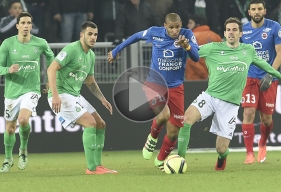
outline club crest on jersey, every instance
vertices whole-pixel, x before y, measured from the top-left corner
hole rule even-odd
[[[191,37],[191,41],[195,44],[197,44],[197,41],[194,35]]]
[[[38,47],[34,47],[33,50],[34,53],[37,54],[38,54],[39,50],[38,51]]]
[[[262,33],[261,37],[263,38],[261,39],[267,39],[268,36],[267,33]]]
[[[245,57],[246,53],[247,55],[246,50],[242,50],[242,53]]]
[[[174,46],[177,48],[181,47],[177,44],[178,39],[174,41]]]

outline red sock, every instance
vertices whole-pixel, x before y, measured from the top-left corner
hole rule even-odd
[[[255,132],[254,124],[244,124],[243,122],[242,127],[242,131],[244,139],[244,143],[246,148],[247,153],[253,153],[253,143]]]
[[[159,126],[156,122],[156,119],[153,119],[152,125],[151,128],[151,132],[150,133],[153,138],[156,139],[158,138],[160,132],[164,126],[164,125]]]
[[[166,157],[170,154],[177,142],[177,140],[173,141],[170,141],[170,140],[167,135],[166,133],[164,137],[164,138],[160,151],[158,155],[158,160],[162,160],[161,161],[166,159]]]
[[[272,131],[273,125],[273,120],[270,125],[266,127],[263,123],[261,123],[260,128],[261,137],[259,141],[259,145],[264,146],[266,145],[266,143],[271,131]]]

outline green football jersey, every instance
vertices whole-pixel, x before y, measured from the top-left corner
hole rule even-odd
[[[41,73],[40,68],[40,56],[42,52],[46,57],[48,66],[52,62],[54,58],[54,54],[45,40],[35,36],[31,36],[30,42],[24,43],[20,42],[17,35],[4,40],[0,48],[0,75],[5,75],[5,91],[4,98],[15,99],[24,94],[28,92],[35,92],[40,94],[40,77]],[[15,73],[9,74],[9,67],[14,64],[19,64],[19,71]]]
[[[240,43],[239,47],[233,49],[227,46],[225,42],[212,42],[204,45],[200,47],[199,53],[200,57],[204,57],[208,70],[209,74],[209,78],[208,87],[206,91],[209,95],[231,103],[239,105],[241,101],[243,89],[244,89],[250,64],[252,63],[262,69],[266,71],[270,74],[280,79],[281,75],[278,71],[274,70],[266,61],[258,57],[255,50],[253,46],[249,44]]]
[[[57,89],[59,94],[67,93],[76,96],[80,95],[80,91],[83,83],[88,76],[94,75],[95,56],[94,52],[90,49],[87,54],[85,53],[79,40],[64,47],[60,52],[54,59],[60,64],[62,68],[57,72],[56,77],[56,81]],[[51,91],[49,91],[48,97],[52,97]]]

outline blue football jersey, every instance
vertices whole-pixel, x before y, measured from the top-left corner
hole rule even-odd
[[[178,86],[182,84],[184,79],[184,74],[185,70],[186,60],[189,56],[187,51],[181,47],[176,44],[177,39],[171,38],[167,33],[165,27],[151,27],[143,32],[142,39],[153,44],[152,49],[151,68],[157,71],[162,75],[166,82],[169,88]],[[182,28],[179,35],[184,35],[188,40],[189,38],[189,43],[193,49],[199,49],[196,39],[192,31],[188,29]],[[156,80],[152,76],[148,76],[147,80],[153,82]]]
[[[276,56],[275,44],[276,45],[277,45],[281,43],[281,29],[280,24],[274,21],[265,18],[263,26],[259,28],[254,28],[251,26],[251,22],[248,23],[243,25],[243,35],[241,39],[242,42],[248,44],[252,44],[255,48],[257,55],[261,58],[265,60],[271,65],[272,65]],[[259,79],[263,78],[266,73],[265,71],[251,64],[249,69],[248,76],[249,77],[255,78],[259,78]]]

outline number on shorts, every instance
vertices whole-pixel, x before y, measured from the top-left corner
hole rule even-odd
[[[201,109],[206,103],[205,100],[203,100],[199,102],[198,105]]]
[[[251,94],[246,94],[246,101],[244,102],[249,103],[256,103],[255,95]]]
[[[9,110],[7,108],[5,111],[6,118],[10,118]]]

